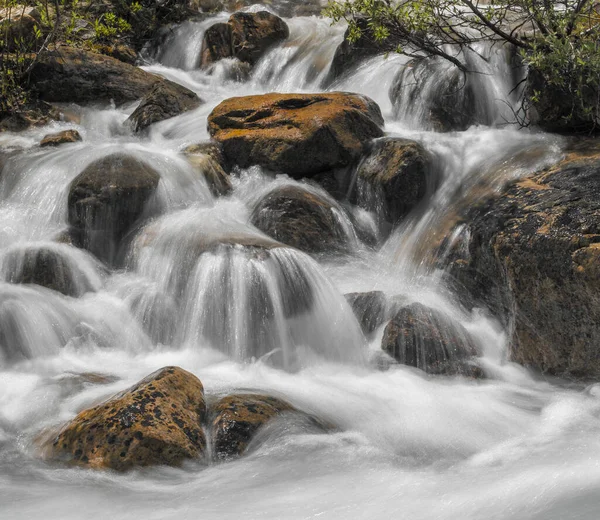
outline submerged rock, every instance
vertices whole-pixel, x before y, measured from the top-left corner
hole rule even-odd
[[[2,259],[0,272],[5,276],[7,282],[21,284],[36,284],[56,291],[68,296],[77,297],[81,296],[86,292],[94,290],[93,285],[81,270],[78,265],[63,253],[58,246],[50,247],[43,247],[29,246],[25,249],[18,248],[11,251]]]
[[[45,135],[40,143],[40,147],[56,146],[67,143],[72,143],[77,142],[82,140],[81,136],[77,130],[71,129],[52,134]]]
[[[311,254],[328,253],[344,251],[349,247],[348,236],[341,222],[343,210],[324,198],[311,191],[295,186],[285,186],[272,190],[255,205],[250,218],[250,222],[262,231],[276,240]]]
[[[177,367],[166,367],[153,373],[129,389],[116,395],[99,405],[81,412],[45,447],[45,454],[48,458],[93,468],[125,471],[137,467],[155,465],[178,466],[187,459],[199,459],[205,455],[206,439],[201,426],[206,410],[202,384],[194,375]]]
[[[481,377],[482,373],[478,367],[471,363],[471,359],[477,355],[477,350],[468,333],[463,326],[452,321],[449,317],[438,311],[417,303],[414,303],[398,310],[386,327],[382,341],[382,349],[400,363],[418,368],[428,373],[450,375],[458,374],[473,377]]]
[[[74,179],[69,188],[68,207],[69,223],[80,236],[80,245],[111,265],[114,261],[122,239],[135,225],[142,215],[147,203],[157,188],[160,177],[158,173],[145,163],[127,155],[117,153],[102,158],[92,163]]]
[[[356,191],[351,198],[357,202],[360,206],[377,213],[390,223],[396,224],[411,211],[425,198],[429,187],[433,185],[431,160],[427,151],[417,142],[399,138],[384,138],[375,141],[369,153],[359,165],[357,171]]]
[[[371,139],[382,136],[383,119],[378,106],[370,99],[359,95],[339,92],[318,94],[270,94],[231,98],[224,101],[213,110],[208,119],[209,131],[212,137],[223,145],[224,153],[228,161],[243,168],[257,164],[273,171],[286,173],[296,178],[313,176],[321,172],[348,165],[363,153],[364,149]]]
[[[598,377],[600,373],[600,303],[597,296],[600,286],[600,253],[600,148],[595,139],[573,141],[567,150],[565,159],[549,168],[510,183],[502,191],[468,208],[462,218],[471,236],[466,253],[452,263],[450,271],[460,283],[464,294],[470,294],[472,305],[485,305],[507,325],[514,325],[510,348],[510,356],[512,360],[550,374],[578,377]]]
[[[159,77],[111,57],[89,51],[67,47],[61,47],[44,54],[36,63],[32,70],[30,84],[42,100],[50,102],[81,103],[104,103],[112,101],[118,104],[138,100],[150,91],[157,83],[166,81]]]
[[[372,291],[363,293],[349,293],[344,295],[350,305],[363,331],[367,335],[372,334],[375,330],[385,322],[388,312],[388,304],[386,295],[381,291]]]
[[[272,396],[259,394],[233,394],[220,399],[209,408],[211,434],[216,457],[222,461],[243,455],[259,430],[275,420],[284,416],[300,416],[322,431],[330,428],[330,426],[307,414],[300,411],[284,400]]]
[[[230,177],[223,167],[225,161],[220,147],[215,144],[209,142],[189,146],[183,151],[188,161],[197,171],[203,175],[207,182],[211,193],[216,197],[226,195],[231,192],[232,188]]]
[[[287,24],[280,18],[266,11],[258,12],[238,12],[233,14],[226,23],[219,23],[212,26],[205,32],[201,53],[200,65],[204,69],[222,58],[235,58],[252,66],[274,45],[290,36]]]
[[[130,115],[126,122],[131,126],[134,132],[139,132],[145,130],[151,125],[157,122],[174,117],[188,111],[193,110],[202,104],[202,100],[192,91],[182,86],[168,80],[164,80],[155,84],[149,92],[145,94],[136,110]]]

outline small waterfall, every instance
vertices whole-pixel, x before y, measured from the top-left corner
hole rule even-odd
[[[138,273],[154,282],[163,295],[176,301],[179,307],[177,326],[177,343],[211,347],[241,361],[258,358],[276,351],[281,352],[281,364],[288,369],[306,360],[307,354],[340,362],[358,362],[364,354],[364,340],[354,316],[344,299],[322,272],[317,263],[301,252],[288,248],[257,232],[241,221],[227,219],[226,215],[231,206],[226,206],[209,221],[206,209],[189,209],[166,217],[149,226],[140,234],[132,250],[132,261]],[[143,313],[154,312],[147,306]]]

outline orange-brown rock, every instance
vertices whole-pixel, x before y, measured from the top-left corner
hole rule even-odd
[[[382,136],[383,119],[378,105],[368,98],[357,94],[335,92],[319,94],[270,94],[231,98],[224,101],[213,110],[208,119],[209,131],[213,138],[221,143],[227,160],[244,168],[254,165],[259,165],[273,171],[286,173],[294,177],[310,177],[320,172],[348,165],[364,152],[365,147],[373,138]]]
[[[78,142],[82,140],[81,136],[77,130],[67,130],[52,134],[45,135],[40,143],[41,147],[53,146],[57,146],[61,144]]]
[[[178,367],[165,367],[150,375],[129,389],[92,408],[82,411],[47,445],[46,454],[50,458],[93,468],[103,468],[124,471],[138,466],[161,465],[179,466],[184,460],[201,458],[205,454],[206,442],[201,425],[206,410],[202,384],[195,376]]]
[[[223,460],[243,455],[249,444],[261,428],[284,414],[292,414],[303,418],[320,430],[332,429],[332,426],[324,423],[312,416],[300,411],[286,401],[272,396],[259,394],[235,394],[224,397],[210,406],[210,425],[216,458]]]
[[[220,147],[212,143],[208,142],[189,146],[183,151],[188,162],[204,177],[207,182],[212,194],[216,197],[228,194],[232,190],[232,186],[230,178],[223,166],[225,162]]]

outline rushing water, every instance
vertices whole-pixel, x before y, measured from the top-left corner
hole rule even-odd
[[[340,207],[352,253],[316,260],[290,248],[274,248],[258,255],[254,246],[269,240],[247,222],[254,203],[276,186],[303,184],[284,177],[273,179],[254,167],[237,175],[231,195],[216,199],[180,153],[181,148],[207,138],[206,116],[219,101],[231,96],[272,91],[315,91],[321,89],[344,28],[314,17],[289,19],[289,40],[271,50],[242,82],[236,62],[221,62],[210,71],[196,70],[202,34],[211,23],[227,18],[223,13],[207,21],[186,23],[174,31],[145,67],[194,90],[206,101],[198,110],[155,125],[143,139],[129,134],[122,124],[134,107],[81,110],[79,124],[56,123],[20,134],[0,134],[0,147],[9,152],[0,180],[0,518],[243,518],[572,519],[597,519],[600,509],[600,387],[571,387],[563,381],[544,381],[506,360],[506,334],[485,309],[465,310],[430,260],[437,238],[450,230],[455,208],[561,156],[559,138],[505,127],[480,126],[448,134],[432,133],[426,109],[437,86],[447,81],[438,67],[422,80],[417,95],[409,89],[394,105],[387,94],[407,59],[397,56],[372,58],[329,88],[360,92],[378,101],[385,116],[387,134],[419,140],[433,156],[439,186],[376,251],[360,243]],[[269,429],[249,454],[240,460],[206,467],[191,463],[180,469],[155,468],[123,474],[62,467],[39,459],[36,440],[47,430],[165,365],[178,365],[198,375],[209,395],[236,389],[265,390],[338,425],[339,432],[320,436],[293,424]],[[92,161],[120,150],[153,164],[162,177],[151,207],[153,217],[131,242],[120,271],[109,271],[87,253],[54,241],[67,227],[67,195],[70,182]],[[464,326],[482,353],[481,364],[489,378],[475,381],[457,377],[431,377],[417,370],[394,364],[385,372],[376,368],[382,329],[365,339],[342,294],[380,289],[393,299],[430,305]],[[505,103],[511,86],[501,51],[484,63],[468,55],[483,74],[473,87],[483,124],[496,125],[511,117]],[[59,280],[70,278],[72,297],[34,285],[18,284],[31,261],[51,257]],[[35,147],[44,134],[67,127],[79,129],[84,142],[49,150]],[[355,210],[364,222],[373,224],[377,217]]]

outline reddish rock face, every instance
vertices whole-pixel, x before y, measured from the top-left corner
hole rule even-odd
[[[285,173],[295,177],[310,177],[324,171],[348,165],[363,153],[364,148],[373,138],[382,136],[383,119],[379,107],[370,99],[359,95],[339,92],[322,94],[271,94],[231,98],[218,105],[208,117],[209,131],[215,140],[221,143],[227,160],[242,167],[260,165],[270,170]]]
[[[187,459],[196,459],[204,456],[206,441],[201,425],[206,411],[202,384],[194,375],[177,367],[166,367],[150,375],[134,386],[97,406],[83,411],[64,428],[47,446],[47,454],[50,458],[62,460],[84,466],[122,471],[138,466],[161,465],[177,466]]]

